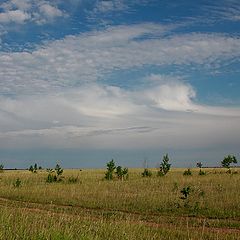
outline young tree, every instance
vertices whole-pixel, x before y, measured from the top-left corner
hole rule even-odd
[[[221,162],[222,167],[227,168],[228,168],[228,172],[231,173],[230,166],[231,168],[231,164],[237,164],[237,160],[235,156],[233,155],[229,155],[225,157]]]
[[[116,168],[114,160],[112,159],[111,161],[107,163],[107,172],[105,174],[105,179],[110,180],[114,179],[113,178],[113,175],[114,171]]]
[[[34,170],[33,166],[32,165],[29,167],[29,171],[33,172]]]
[[[202,162],[197,162],[196,166],[199,168],[199,175],[206,175],[206,172],[202,170],[202,166],[203,166]]]
[[[122,181],[128,177],[128,168],[123,168],[120,166],[119,165],[116,169],[116,172],[115,172],[118,178],[122,180]]]
[[[61,180],[65,177],[62,176],[63,172],[63,170],[58,163],[57,165],[56,163],[55,169],[47,169],[48,175],[46,180],[48,183],[57,182],[63,181]]]
[[[152,176],[152,172],[147,168],[146,167],[142,173],[142,177],[151,177]]]
[[[163,159],[161,163],[160,164],[160,168],[158,174],[160,176],[165,176],[168,172],[170,170],[171,164],[168,162],[170,161],[168,155],[169,154],[167,154],[163,156]]]
[[[33,168],[33,172],[36,173],[37,173],[38,168],[37,163],[35,163]]]
[[[202,162],[197,162],[196,166],[201,169],[203,165]]]
[[[148,161],[146,157],[144,159],[143,165],[144,169],[142,173],[142,177],[151,177],[152,176],[152,172],[148,169]]]
[[[57,165],[56,163],[55,169],[57,176],[58,176],[62,175],[63,171],[63,170],[58,163]]]
[[[4,168],[4,165],[2,164],[0,164],[0,172],[3,172]]]

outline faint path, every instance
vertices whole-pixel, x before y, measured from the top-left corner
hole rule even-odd
[[[186,223],[184,226],[191,230],[199,231],[203,232],[213,232],[223,234],[240,234],[240,229],[236,228],[222,227],[211,227],[205,225],[206,220],[211,221],[213,220],[201,217],[175,216],[159,216],[159,214],[147,214],[136,212],[118,210],[103,208],[90,208],[79,206],[73,206],[61,204],[43,203],[30,202],[19,200],[15,200],[7,198],[0,197],[0,206],[11,209],[20,209],[31,212],[56,215],[60,216],[73,217],[78,217],[82,219],[95,221],[102,220],[107,220],[118,223],[125,222],[127,221],[130,224],[141,224],[149,227],[160,228],[176,229],[176,227],[180,227],[182,225],[177,225],[173,223]],[[202,224],[201,226],[191,226],[191,220],[200,220]],[[239,219],[229,219],[235,222],[240,223]],[[118,214],[121,220],[113,218]],[[162,223],[157,222],[160,220],[166,221]],[[169,218],[172,218],[171,222],[169,222]],[[108,213],[110,216],[109,218]]]

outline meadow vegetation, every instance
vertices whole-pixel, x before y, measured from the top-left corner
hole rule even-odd
[[[191,169],[191,175],[183,175],[184,169],[172,169],[159,178],[159,169],[146,169],[151,172],[151,177],[144,177],[143,169],[126,169],[128,178],[122,176],[124,168],[113,166],[113,162],[109,162],[108,168],[112,174],[110,182],[108,171],[88,169],[80,170],[63,170],[59,165],[53,170],[38,169],[36,173],[22,170],[6,171],[0,172],[0,239],[221,239],[240,239],[240,193],[239,189],[240,183],[240,169],[235,168],[230,175],[223,168],[206,169],[204,175],[199,175],[199,168]],[[46,181],[50,175],[56,177],[56,181]]]

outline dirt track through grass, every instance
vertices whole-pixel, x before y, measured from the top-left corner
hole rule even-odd
[[[141,170],[131,170],[129,181],[103,181],[104,170],[87,171],[68,170],[64,172],[64,180],[59,183],[47,184],[46,179],[47,174],[44,170],[34,174],[27,171],[5,172],[0,175],[0,219],[1,223],[0,230],[0,239],[65,239],[81,239],[86,240],[113,239],[128,240],[137,239],[183,240],[187,239],[232,240],[240,239],[239,191],[238,191],[240,175],[236,174],[231,176],[219,172],[209,172],[207,176],[199,177],[196,170],[192,177],[183,177],[182,170],[174,170],[164,177],[141,178]],[[187,201],[181,199],[180,189],[189,185],[192,191]],[[79,181],[74,184],[68,184],[68,178],[72,176],[79,176]],[[21,179],[21,186],[17,188],[12,185],[17,178]]]
[[[76,206],[71,206],[56,204],[44,204],[31,202],[21,201],[12,200],[7,198],[0,198],[0,205],[9,208],[13,208],[36,213],[51,214],[60,216],[65,217],[72,217],[76,216],[76,215],[82,219],[97,221],[101,220],[105,216],[106,218],[106,213],[114,215],[121,214],[122,220],[118,220],[113,218],[111,220],[118,222],[122,222],[124,218],[124,214],[127,215],[129,225],[130,224],[141,224],[149,227],[158,228],[163,228],[174,229],[176,224],[154,222],[154,219],[159,221],[158,215],[148,215],[149,220],[142,220],[145,216],[140,213],[124,211],[108,209],[94,209]],[[187,222],[188,228],[202,231],[222,233],[236,233],[240,234],[240,229],[235,228],[219,227],[214,227],[206,226],[206,222],[210,222],[215,220],[208,219],[201,217],[194,217],[183,216],[179,217],[174,217],[174,222]],[[194,220],[201,222],[202,226],[191,226],[191,222]],[[163,222],[164,222],[164,217],[160,217]],[[235,219],[236,223],[239,221]]]

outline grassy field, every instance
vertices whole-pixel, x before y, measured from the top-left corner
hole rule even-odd
[[[123,181],[116,180],[110,181],[104,180],[104,170],[84,170],[64,170],[63,174],[64,178],[62,182],[46,183],[48,173],[43,170],[33,173],[26,171],[5,171],[0,174],[0,239],[181,239],[240,239],[240,169],[236,169],[237,174],[227,174],[225,169],[207,169],[207,176],[198,176],[198,170],[194,168],[192,176],[183,176],[184,169],[173,169],[165,177],[157,177],[156,170],[152,170],[154,174],[151,178],[145,178],[141,176],[142,169],[129,169],[129,180]],[[190,192],[186,199],[183,199],[182,189],[190,186]],[[78,177],[78,181],[74,184],[67,181],[72,177]],[[14,187],[17,178],[22,182],[19,187]]]

